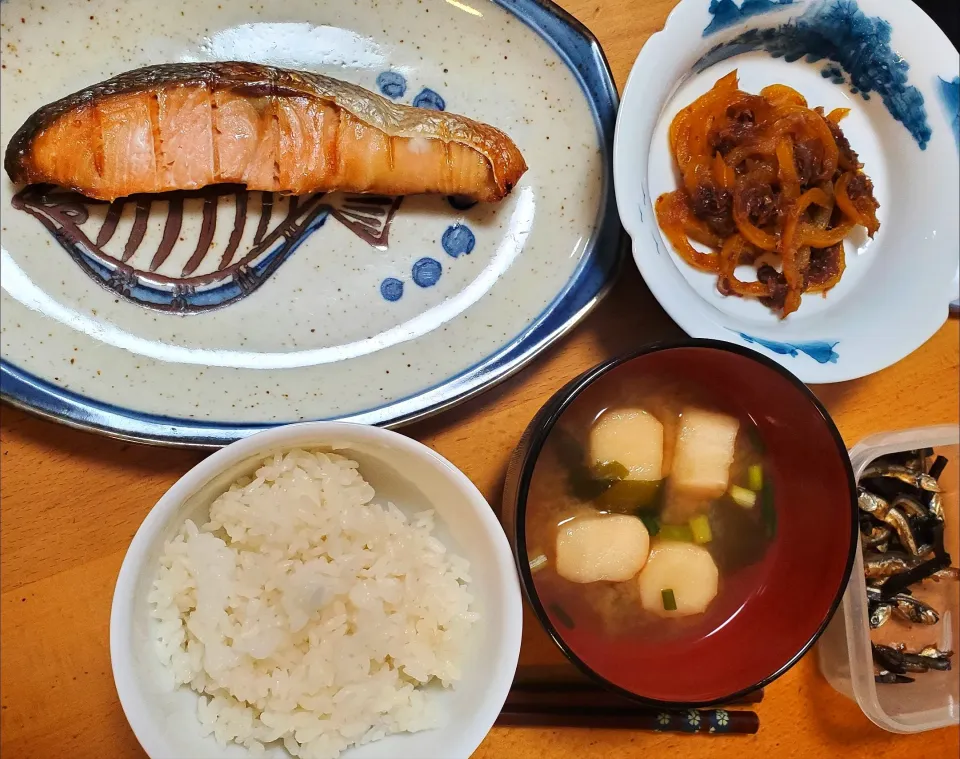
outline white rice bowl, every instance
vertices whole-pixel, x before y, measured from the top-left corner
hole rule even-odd
[[[393,505],[373,504],[374,490],[361,476],[356,462],[338,454],[296,450],[266,459],[255,475],[238,481],[210,505],[208,522],[199,527],[189,519],[164,547],[149,602],[157,633],[157,653],[176,683],[201,693],[197,714],[204,731],[223,743],[234,741],[258,752],[267,744],[280,740],[291,754],[308,759],[330,759],[349,746],[365,744],[395,732],[413,732],[437,726],[439,717],[433,701],[436,691],[456,684],[471,627],[479,616],[470,610],[468,562],[451,554],[433,534],[433,511],[422,511],[409,518]]]

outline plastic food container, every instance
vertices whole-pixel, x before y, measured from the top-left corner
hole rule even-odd
[[[880,727],[895,733],[915,733],[960,723],[960,651],[953,658],[953,670],[946,672],[932,671],[916,675],[915,682],[903,684],[875,684],[862,555],[858,549],[849,582],[841,605],[818,644],[820,670],[834,688],[857,702],[868,718]],[[960,522],[958,510],[957,466],[960,453],[960,429],[955,426],[945,425],[878,434],[864,439],[849,452],[856,480],[876,457],[900,451],[933,447],[938,454],[947,456],[950,461],[941,479],[944,489],[946,544],[956,566],[960,560],[957,550]],[[960,645],[960,592],[955,581],[939,582],[943,597],[938,608],[942,618],[925,643],[935,644],[942,650],[957,650]]]

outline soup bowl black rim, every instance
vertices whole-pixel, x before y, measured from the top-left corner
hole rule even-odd
[[[728,703],[767,686],[794,666],[812,647],[823,633],[841,603],[850,578],[858,543],[858,521],[855,478],[845,443],[828,412],[808,387],[787,369],[772,360],[749,349],[719,340],[689,338],[684,340],[652,343],[637,351],[603,362],[572,380],[554,394],[531,421],[518,447],[519,465],[515,468],[516,486],[513,507],[513,549],[524,592],[540,623],[563,654],[578,670],[605,688],[631,700],[650,706],[674,710],[714,706]],[[816,629],[803,646],[774,672],[751,685],[718,698],[704,701],[667,701],[640,695],[619,686],[596,672],[567,645],[562,634],[551,622],[541,602],[530,570],[526,542],[526,511],[529,486],[544,443],[558,420],[570,405],[584,390],[609,371],[638,358],[658,352],[684,348],[701,348],[718,350],[736,354],[777,372],[797,388],[816,410],[834,441],[846,475],[850,499],[850,536],[846,564],[832,602]],[[506,492],[511,490],[511,477],[508,472]]]

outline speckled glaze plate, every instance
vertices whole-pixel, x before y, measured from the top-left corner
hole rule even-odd
[[[661,31],[650,38],[633,66],[619,111],[614,156],[615,187],[621,218],[633,241],[634,258],[650,290],[675,321],[691,336],[725,340],[748,347],[776,360],[808,384],[851,380],[883,369],[914,351],[943,324],[958,290],[960,175],[959,57],[955,48],[929,17],[908,0],[681,0]],[[715,275],[695,270],[675,253],[660,232],[652,207],[658,195],[678,187],[667,131],[675,114],[736,68],[741,89],[753,93],[774,82],[793,86],[814,106],[851,109],[842,127],[875,185],[881,228],[871,241],[860,228],[845,241],[846,269],[838,285],[823,295],[805,294],[798,310],[783,320],[756,300],[720,295]],[[754,270],[743,266],[740,277],[755,279]]]
[[[2,226],[2,398],[62,422],[137,441],[215,447],[269,426],[309,419],[335,419],[394,426],[441,410],[510,375],[567,331],[602,298],[618,266],[621,235],[608,167],[618,98],[606,61],[589,32],[551,3],[534,0],[292,1],[262,4],[224,0],[38,2],[7,0],[0,5],[3,35],[0,134],[3,147],[26,117],[41,105],[128,69],[163,61],[244,60],[317,71],[359,84],[400,102],[461,113],[500,127],[516,141],[531,168],[505,202],[467,207],[444,197],[393,198],[328,195],[292,199],[228,187],[207,192],[102,204],[50,189],[15,188],[5,175],[0,183]]]

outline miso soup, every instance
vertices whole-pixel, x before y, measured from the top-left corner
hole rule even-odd
[[[541,603],[553,622],[566,636],[569,630],[589,631],[591,640],[632,635],[647,640],[708,635],[734,617],[750,595],[761,587],[777,529],[773,484],[756,423],[709,393],[709,382],[684,382],[672,377],[618,370],[591,385],[566,409],[550,433],[539,456],[528,493],[525,528],[530,567]]]

